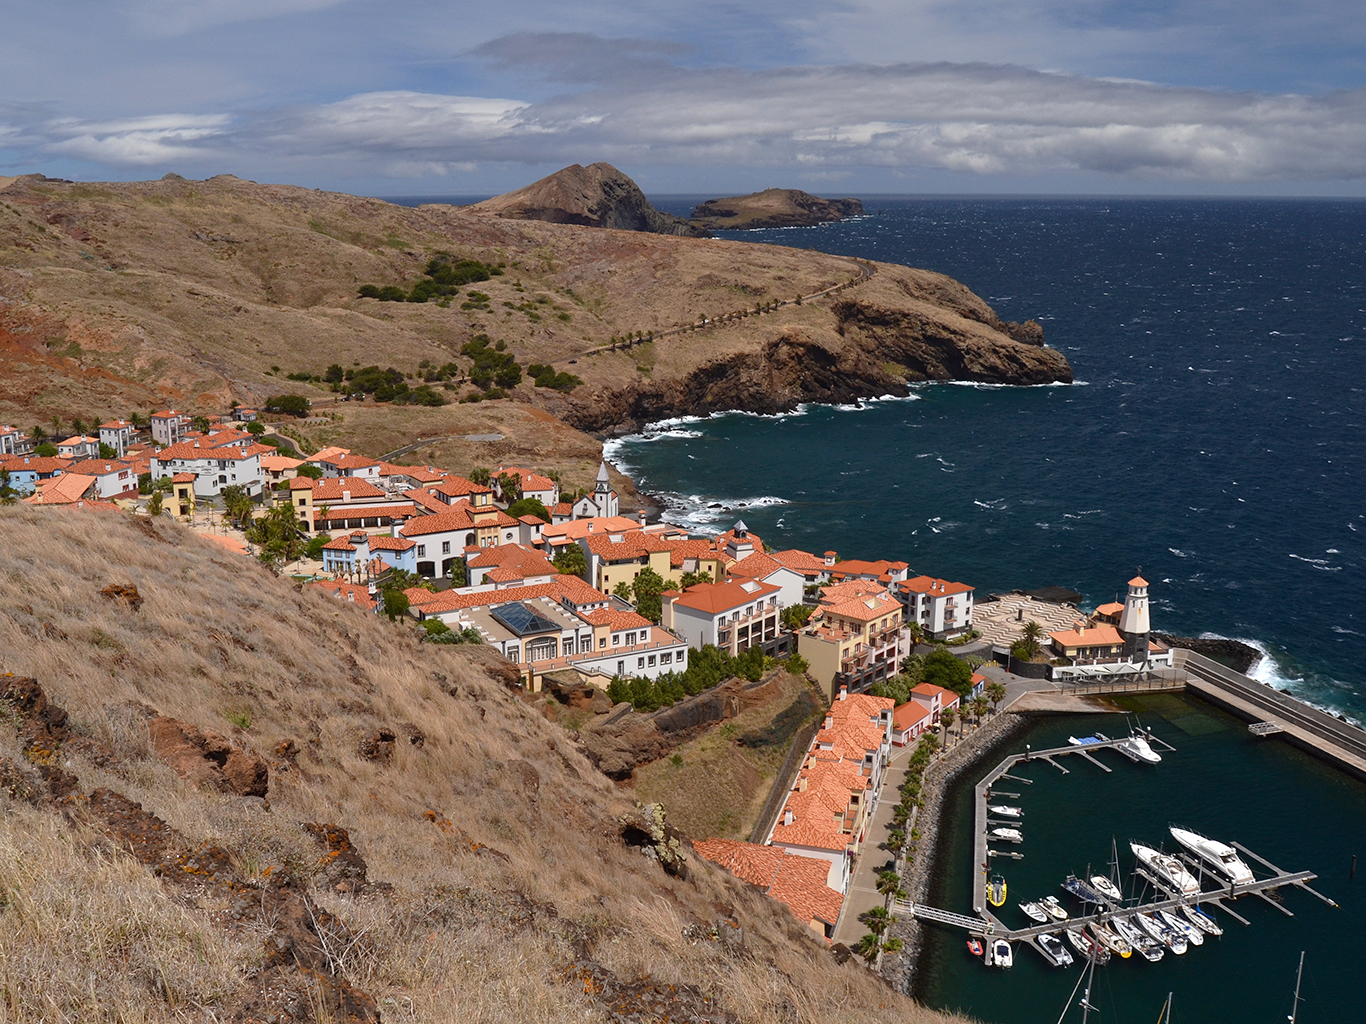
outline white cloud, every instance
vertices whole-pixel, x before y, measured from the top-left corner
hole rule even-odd
[[[149,166],[162,161],[222,167],[225,159],[251,175],[276,166],[326,176],[423,177],[492,163],[540,165],[602,159],[633,166],[800,168],[807,174],[848,174],[864,167],[900,173],[936,168],[971,175],[1099,174],[1118,180],[1216,182],[1342,181],[1366,179],[1366,89],[1312,96],[1218,91],[1040,72],[1007,65],[949,63],[786,67],[773,69],[690,68],[664,62],[668,49],[632,43],[618,62],[611,47],[591,37],[523,36],[485,49],[533,73],[539,66],[571,80],[568,92],[538,102],[411,91],[366,92],[332,103],[228,115],[156,117],[90,125],[59,122],[31,125],[27,133],[50,151],[118,166]]]
[[[176,35],[233,23],[275,18],[338,6],[347,0],[135,0],[127,6],[127,13],[137,27],[148,34],[162,36]]]

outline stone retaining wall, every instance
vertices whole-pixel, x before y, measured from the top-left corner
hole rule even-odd
[[[926,771],[922,787],[923,805],[916,817],[916,825],[920,830],[919,850],[910,871],[903,877],[902,887],[911,902],[926,902],[934,870],[944,853],[940,848],[940,829],[946,792],[959,775],[974,768],[984,755],[998,748],[1030,723],[1029,716],[1008,712],[997,713],[977,730],[958,742],[946,753],[936,758]],[[901,992],[911,994],[920,952],[924,925],[915,918],[899,918],[887,934],[902,939],[903,947],[898,953],[883,955],[880,971],[884,978]]]

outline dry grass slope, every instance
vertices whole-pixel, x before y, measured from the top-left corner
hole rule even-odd
[[[649,1021],[662,993],[688,993],[683,1019],[696,1019],[710,997],[712,1020],[898,1022],[942,1019],[893,993],[854,964],[841,966],[780,907],[695,857],[687,880],[674,877],[622,841],[618,818],[630,805],[574,748],[566,734],[504,690],[468,652],[418,645],[408,632],[270,575],[168,523],[19,507],[0,510],[0,670],[35,677],[71,716],[72,728],[114,752],[103,767],[65,747],[59,756],[84,793],[104,786],[141,803],[191,842],[220,845],[247,886],[288,871],[302,881],[317,905],[344,921],[354,942],[328,955],[338,977],[374,997],[386,1021],[620,1021],[619,1005]],[[0,794],[0,1021],[121,1021],[236,1020],[232,993],[263,970],[261,933],[221,927],[223,905],[212,889],[171,889],[92,824]],[[130,701],[231,737],[272,760],[269,802],[192,789],[151,754],[145,723]],[[347,829],[375,884],[356,896],[337,889],[302,822],[333,822]],[[403,733],[404,722],[419,726],[424,745],[398,744],[388,765],[363,759],[359,740],[383,726]],[[145,599],[140,611],[97,595],[109,583],[134,584]],[[744,928],[744,948],[711,938],[716,920],[731,916]],[[0,726],[0,758],[23,759],[12,728]],[[294,765],[272,753],[292,739],[300,750]]]

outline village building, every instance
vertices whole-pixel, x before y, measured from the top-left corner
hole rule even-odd
[[[521,498],[538,500],[549,510],[560,502],[559,485],[551,478],[523,468],[513,466],[509,467],[501,466],[491,474],[491,482],[498,500],[507,503],[516,500],[515,496],[504,493],[499,477],[508,476],[516,477]]]
[[[176,409],[169,409],[151,414],[149,421],[150,429],[153,440],[162,446],[167,447],[180,443],[189,429],[190,417]]]
[[[154,481],[184,473],[193,473],[195,477],[194,491],[197,498],[216,497],[226,487],[237,486],[253,497],[259,496],[264,488],[259,453],[245,451],[238,438],[230,435],[217,445],[213,438],[202,437],[184,441],[158,451],[151,460],[150,473]]]
[[[72,460],[67,458],[24,455],[0,460],[0,468],[8,471],[10,487],[20,495],[33,494],[36,490],[39,482],[63,474],[72,464]]]
[[[809,663],[808,673],[831,698],[842,686],[856,692],[898,673],[903,652],[902,631],[903,612],[900,602],[887,591],[882,583],[860,577],[823,588],[816,610],[797,635],[797,651]]]
[[[70,472],[65,472],[59,475],[38,481],[36,492],[23,500],[30,504],[57,505],[71,505],[82,502],[99,501],[96,477]]]
[[[1141,576],[1129,580],[1125,602],[1100,606],[1088,623],[1076,622],[1072,630],[1060,630],[1049,634],[1049,645],[1056,661],[1049,668],[1050,678],[1060,681],[1098,676],[1115,677],[1173,668],[1174,654],[1167,644],[1150,635],[1149,582]]]
[[[966,584],[921,575],[899,583],[894,591],[905,606],[906,620],[919,624],[924,635],[933,640],[951,639],[971,630],[974,588]]]
[[[737,877],[761,889],[766,895],[787,906],[801,923],[826,940],[832,939],[843,902],[842,894],[827,885],[828,871],[822,861],[789,853],[780,847],[713,837],[693,844],[698,855],[725,868]]]
[[[593,518],[607,518],[619,516],[619,499],[617,493],[610,486],[608,474],[604,461],[600,466],[592,493],[581,498],[573,504],[573,519]]]
[[[829,582],[831,571],[838,561],[836,551],[826,551],[823,558],[796,548],[773,552],[770,556],[785,567],[802,574],[806,588]]]
[[[269,488],[273,489],[282,482],[296,478],[298,474],[298,468],[304,464],[303,460],[278,455],[262,455],[260,459],[263,475],[264,484]]]
[[[543,551],[519,544],[508,544],[490,548],[474,549],[466,555],[466,588],[505,589],[516,586],[526,586],[550,583],[560,572],[547,558]]]
[[[671,574],[671,549],[663,539],[636,529],[627,531],[585,534],[579,542],[584,551],[588,568],[587,579],[596,589],[610,594],[621,584],[631,585],[644,569],[649,568],[667,581]]]
[[[23,438],[18,429],[8,425],[0,425],[0,461],[3,461],[4,457],[18,455]]]
[[[58,457],[70,459],[81,459],[99,457],[99,437],[81,435],[77,435],[56,443]]]
[[[697,649],[709,643],[734,656],[741,654],[752,646],[762,647],[767,656],[778,657],[791,652],[791,635],[781,628],[779,596],[781,588],[774,584],[747,579],[742,581],[694,585],[685,591],[667,590],[661,594],[662,623]]]
[[[866,839],[881,790],[884,765],[890,753],[893,724],[893,700],[840,690],[814,739],[767,841],[791,854],[823,861],[827,871],[827,886],[846,894],[852,865]]]
[[[881,560],[869,561],[851,559],[837,562],[830,569],[830,581],[836,583],[857,579],[863,579],[882,583],[890,588],[894,584],[906,580],[909,572],[909,566],[906,562]]]
[[[321,469],[324,478],[342,478],[359,480],[372,484],[378,484],[381,473],[381,463],[377,460],[353,454],[344,450],[336,450],[326,455],[315,455],[307,461]]]
[[[440,483],[448,474],[431,466],[403,466],[380,461],[379,485],[392,492],[400,492],[411,489]]]
[[[957,710],[961,702],[960,696],[952,690],[929,683],[920,683],[910,691],[911,701],[925,708],[929,716],[929,720],[925,727],[927,731],[939,726],[943,712],[947,710]]]
[[[122,459],[132,442],[136,429],[129,421],[119,419],[100,424],[98,430],[98,443],[114,450],[118,458]]]
[[[136,499],[138,492],[138,480],[129,463],[118,461],[109,461],[98,459],[90,459],[73,463],[66,472],[93,476],[97,483],[97,496],[103,500]]]
[[[379,575],[392,568],[412,573],[416,572],[416,544],[412,541],[396,535],[371,535],[359,530],[345,536],[333,539],[321,547],[324,571],[369,577]]]
[[[784,608],[802,603],[806,585],[804,574],[783,564],[767,553],[758,551],[730,565],[729,572],[732,579],[752,579],[779,586],[779,607]]]
[[[912,699],[896,707],[893,716],[892,744],[896,746],[905,746],[915,742],[920,736],[933,729],[934,719],[930,708],[922,702]]]

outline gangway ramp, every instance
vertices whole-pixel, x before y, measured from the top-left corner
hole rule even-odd
[[[991,923],[981,918],[954,913],[926,905],[897,900],[896,909],[919,918],[964,929],[971,933],[982,935],[991,933],[994,929]]]

